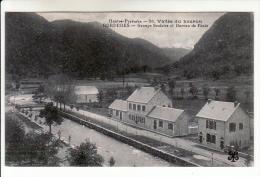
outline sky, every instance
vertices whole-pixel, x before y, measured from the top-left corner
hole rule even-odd
[[[96,12],[94,13],[90,12],[86,13],[74,13],[70,12],[64,13],[51,13],[37,13],[49,21],[68,19],[83,22],[91,22],[95,21],[104,24],[109,24],[109,20],[120,20],[124,22],[113,22],[113,24],[125,24],[126,20],[142,21],[139,23],[131,23],[130,22],[130,27],[110,27],[111,29],[120,34],[129,38],[142,38],[151,42],[156,45],[160,47],[166,47],[171,48],[171,47],[192,49],[196,43],[201,37],[212,25],[212,23],[225,13],[167,13],[135,12],[108,12],[100,13]],[[154,27],[153,25],[164,24],[157,20],[167,20],[171,22],[168,23],[168,27]],[[137,24],[148,25],[152,25],[152,27],[138,27]],[[192,23],[184,23],[184,20],[193,20]],[[179,25],[185,25],[187,26],[176,27],[176,19]],[[148,21],[153,19],[154,23],[145,22]],[[192,24],[193,24],[197,27],[191,27]],[[198,28],[198,24],[203,25],[203,27],[199,26]],[[170,27],[171,24],[174,27]],[[131,26],[132,24],[136,26]]]

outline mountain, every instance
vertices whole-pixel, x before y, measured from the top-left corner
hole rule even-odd
[[[152,69],[163,64],[169,64],[171,61],[160,48],[147,41],[140,39],[131,39],[121,35],[108,28],[104,28],[100,23],[96,22],[83,23],[70,20],[58,20],[50,22],[35,13],[10,12],[6,14],[6,73],[18,78],[25,77],[48,77],[49,75],[63,72],[71,76],[79,78],[92,77],[110,78],[121,74],[125,74],[142,70]]]
[[[233,77],[239,75],[252,75],[253,71],[253,41],[254,37],[253,14],[251,13],[242,12],[240,13],[227,13],[222,16],[217,20],[214,23],[211,27],[201,38],[195,45],[193,50],[189,53],[183,57],[177,62],[172,65],[164,67],[165,69],[172,73],[177,73],[189,79],[199,77],[204,77],[217,79],[229,77]]]
[[[192,50],[188,49],[182,48],[177,48],[174,47],[170,48],[162,48],[164,52],[164,53],[167,57],[171,59],[172,62],[180,61],[178,60],[187,54]]]

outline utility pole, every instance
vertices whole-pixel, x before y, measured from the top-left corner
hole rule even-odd
[[[213,152],[211,153],[212,157],[211,162],[211,166],[213,166]]]

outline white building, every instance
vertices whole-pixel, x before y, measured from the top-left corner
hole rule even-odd
[[[94,86],[75,86],[75,94],[77,98],[76,101],[76,103],[85,103],[98,102],[98,93],[99,93],[98,89]]]
[[[248,147],[250,140],[250,119],[248,115],[244,112],[240,106],[240,103],[232,102],[226,102],[220,101],[208,100],[207,102],[195,117],[198,119],[199,130],[198,131],[199,141],[200,143],[215,149],[222,149],[227,146],[234,145],[232,146],[237,146],[241,148]]]
[[[135,126],[153,131],[171,136],[182,136],[188,134],[188,118],[187,114],[183,110],[172,108],[172,102],[167,96],[160,88],[148,87],[142,87],[135,90],[129,97],[126,101],[122,100],[115,100],[109,107],[112,118],[116,118],[124,122],[131,124]]]

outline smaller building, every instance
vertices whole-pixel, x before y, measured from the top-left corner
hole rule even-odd
[[[146,127],[146,128],[165,134],[172,136],[184,136],[188,134],[188,116],[184,110],[167,107],[157,106],[156,106],[147,114]]]
[[[41,86],[39,85],[43,85],[44,81],[37,79],[24,79],[20,81],[19,84],[19,92],[22,94],[32,94]]]
[[[116,99],[109,107],[109,114],[112,118],[117,119],[121,121],[125,121],[127,112],[127,101],[123,100]]]
[[[98,102],[98,93],[99,93],[98,89],[94,86],[75,86],[75,94],[77,98],[76,101],[76,103],[87,103]]]
[[[234,102],[226,102],[220,101],[208,100],[207,102],[195,117],[198,119],[199,128],[199,132],[198,134],[200,143],[215,149],[223,149],[227,146],[235,146],[239,148],[244,148],[249,146],[250,140],[250,118],[243,110],[240,106],[240,103]]]

